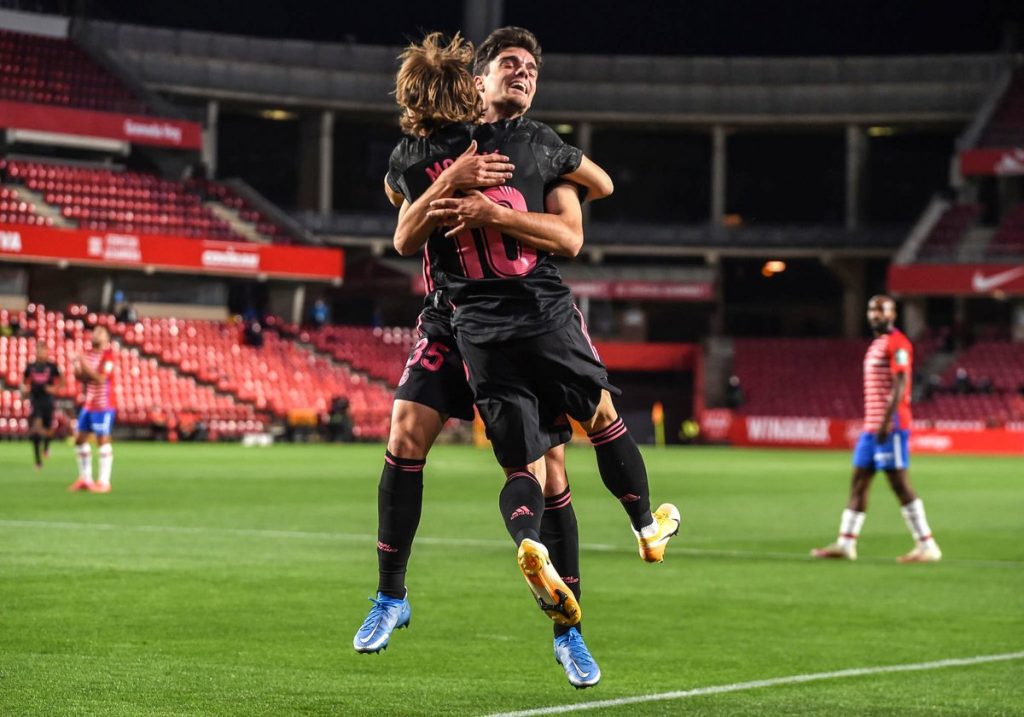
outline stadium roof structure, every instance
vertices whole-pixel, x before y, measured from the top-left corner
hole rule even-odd
[[[537,117],[601,122],[716,123],[793,123],[967,121],[1006,66],[1005,56],[990,54],[872,57],[733,58],[588,55],[546,55],[544,81],[533,111]],[[76,38],[100,48],[135,73],[151,90],[213,99],[256,102],[368,112],[395,112],[391,94],[399,47],[270,39],[85,20],[75,25]]]

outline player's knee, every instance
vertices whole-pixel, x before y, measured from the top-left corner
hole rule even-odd
[[[417,430],[416,422],[412,420],[407,416],[400,418],[396,414],[396,420],[393,420],[387,446],[387,450],[394,456],[404,458],[421,460],[426,458],[432,443],[422,430]]]
[[[544,460],[545,464],[546,478],[544,489],[545,496],[549,496],[559,495],[567,489],[568,485],[568,481],[564,463],[564,454],[561,450],[561,446],[547,453]]]
[[[595,413],[593,417],[587,421],[581,423],[584,429],[588,433],[593,433],[605,429],[618,419],[618,415],[611,398],[610,394],[606,391],[602,391],[602,396]]]

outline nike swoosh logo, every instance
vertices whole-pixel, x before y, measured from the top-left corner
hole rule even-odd
[[[380,627],[379,623],[368,637],[360,639],[360,642],[364,644],[370,642]]]
[[[976,271],[972,278],[972,289],[977,292],[982,293],[988,292],[1021,276],[1024,276],[1024,267],[1019,267],[989,276],[985,276],[981,271]]]
[[[570,662],[572,662],[573,666],[576,670],[580,677],[585,678],[590,676],[590,672],[584,672],[580,669],[575,661],[570,658]]]

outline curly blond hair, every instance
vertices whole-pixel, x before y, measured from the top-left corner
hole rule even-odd
[[[457,34],[449,41],[438,31],[425,36],[421,43],[409,45],[398,57],[402,64],[396,75],[395,96],[397,103],[403,111],[399,121],[403,132],[416,137],[427,137],[445,125],[460,122],[476,122],[484,112],[483,103],[469,69],[474,59],[473,44]]]

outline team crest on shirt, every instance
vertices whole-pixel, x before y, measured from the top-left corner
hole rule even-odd
[[[908,352],[904,349],[898,349],[895,353],[895,361],[897,365],[901,366],[905,366],[909,365],[909,356]]]

